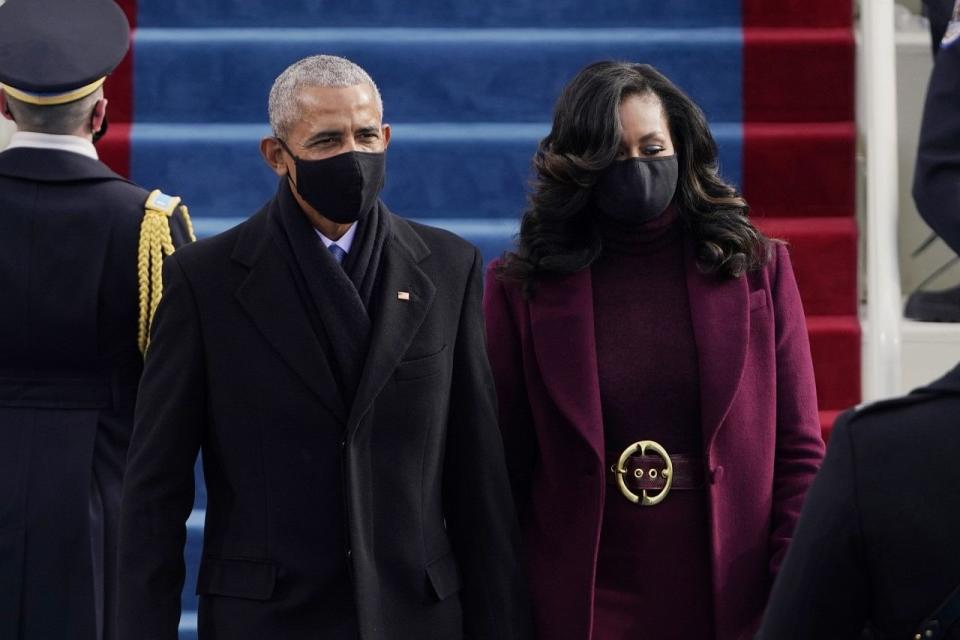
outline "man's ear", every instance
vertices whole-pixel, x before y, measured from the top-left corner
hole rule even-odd
[[[289,170],[285,160],[285,155],[282,146],[275,137],[270,136],[262,139],[260,143],[260,151],[265,162],[276,175],[283,177],[289,174]]]
[[[6,93],[2,90],[0,90],[0,113],[6,120],[14,121],[14,119],[8,103]]]
[[[91,131],[95,134],[99,132],[103,128],[106,117],[108,102],[107,98],[102,98],[96,102],[91,119]]]

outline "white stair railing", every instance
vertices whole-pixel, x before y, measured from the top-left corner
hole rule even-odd
[[[867,306],[864,348],[863,395],[866,401],[895,395],[900,392],[901,360],[901,299],[897,244],[898,228],[897,105],[894,0],[861,0],[862,61],[859,67],[864,76],[863,108],[866,169],[866,281]]]

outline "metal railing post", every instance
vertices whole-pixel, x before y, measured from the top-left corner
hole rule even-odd
[[[863,382],[864,400],[870,400],[900,394],[901,364],[901,299],[898,257],[898,202],[896,52],[893,0],[861,0],[861,19],[864,84],[865,141],[866,163],[866,281],[867,303]]]

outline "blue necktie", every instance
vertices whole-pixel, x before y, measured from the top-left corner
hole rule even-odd
[[[328,246],[328,249],[333,256],[337,263],[342,265],[343,261],[347,254],[342,247],[336,244],[332,244]]]

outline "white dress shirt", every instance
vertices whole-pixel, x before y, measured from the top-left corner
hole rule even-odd
[[[353,223],[347,232],[338,240],[334,241],[322,234],[319,230],[315,229],[318,236],[319,236],[325,247],[329,248],[331,245],[336,244],[347,254],[349,254],[357,229],[357,223]]]
[[[46,149],[66,151],[79,154],[95,160],[100,160],[94,144],[89,140],[75,135],[62,135],[17,131],[12,136],[6,150],[17,148],[27,148]]]

